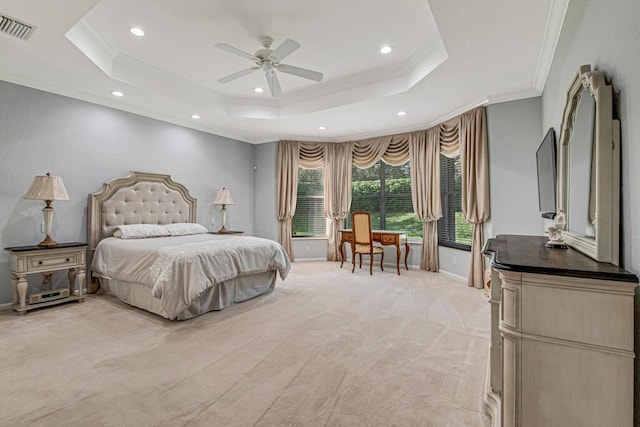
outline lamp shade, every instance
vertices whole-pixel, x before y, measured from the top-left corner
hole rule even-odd
[[[29,190],[24,197],[24,199],[37,200],[69,200],[69,197],[67,193],[63,182],[61,178],[56,176],[51,176],[49,172],[44,176],[36,176]]]
[[[234,201],[229,190],[223,187],[223,188],[218,191],[214,201],[213,200],[213,204],[218,205],[233,205]]]

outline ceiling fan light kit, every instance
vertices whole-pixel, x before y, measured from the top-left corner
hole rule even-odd
[[[260,69],[264,72],[266,80],[272,96],[280,96],[283,92],[276,72],[281,72],[319,82],[323,79],[323,74],[319,72],[303,68],[282,63],[281,61],[299,48],[300,44],[293,40],[287,39],[274,50],[271,49],[273,38],[266,36],[259,38],[263,48],[258,50],[253,55],[242,50],[229,45],[225,43],[218,43],[214,46],[226,51],[250,60],[254,62],[255,66],[244,69],[218,79],[219,83],[224,84],[242,77]]]

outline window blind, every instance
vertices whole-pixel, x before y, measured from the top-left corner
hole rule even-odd
[[[316,169],[309,169],[299,168],[298,173],[298,184],[296,210],[292,222],[293,237],[326,236],[326,220],[324,214],[324,167]]]
[[[461,172],[460,155],[450,158],[440,154],[441,191],[442,215],[438,222],[438,237],[440,245],[453,247],[470,250],[472,235],[472,226],[464,220],[461,207]]]

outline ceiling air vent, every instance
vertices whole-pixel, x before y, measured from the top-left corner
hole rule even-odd
[[[0,13],[0,32],[19,38],[23,40],[27,40],[31,35],[36,28],[35,26],[19,21],[7,15]]]

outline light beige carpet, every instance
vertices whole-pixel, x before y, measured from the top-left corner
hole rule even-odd
[[[10,310],[0,311],[0,425],[209,426],[481,426],[482,387],[489,341],[489,305],[481,292],[448,275],[405,269],[400,277],[393,271],[375,271],[372,277],[365,268],[352,274],[349,268],[326,262],[296,262],[287,281],[279,281],[274,293],[184,322],[171,322],[104,296],[90,296],[84,304],[74,303],[31,312],[20,318]]]

